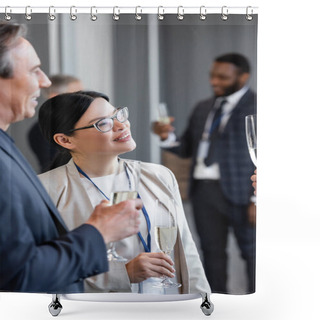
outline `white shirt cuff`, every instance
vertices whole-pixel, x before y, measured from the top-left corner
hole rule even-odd
[[[179,145],[179,142],[176,141],[176,137],[175,133],[171,132],[170,132],[167,139],[166,140],[162,140],[162,142],[160,139],[160,147],[163,148],[169,148]]]

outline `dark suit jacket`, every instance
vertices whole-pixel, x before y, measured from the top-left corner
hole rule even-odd
[[[219,134],[215,141],[215,150],[220,168],[221,182],[221,186],[225,196],[233,203],[237,205],[245,205],[249,203],[252,192],[252,188],[250,178],[254,170],[254,166],[251,162],[247,147],[245,129],[245,116],[256,113],[256,95],[249,89],[240,100],[234,109],[223,132]],[[207,117],[214,103],[215,98],[211,98],[198,103],[190,116],[188,125],[184,133],[180,139],[180,146],[168,149],[170,151],[182,157],[192,157],[190,195],[192,198],[193,178],[193,173],[196,161],[198,146],[201,139]]]
[[[69,232],[52,202],[32,169],[15,145],[13,141],[4,131],[0,130],[0,290],[7,291],[36,292],[66,293],[83,291],[83,278],[107,271],[108,267],[105,244],[101,235],[95,228],[87,224],[81,226],[73,231]]]

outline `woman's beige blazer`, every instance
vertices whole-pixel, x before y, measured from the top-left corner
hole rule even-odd
[[[182,285],[180,289],[180,293],[211,293],[210,287],[207,281],[201,261],[186,220],[178,187],[176,180],[172,172],[164,166],[150,163],[141,162],[141,182],[151,194],[165,204],[166,199],[170,196],[175,199],[177,207],[177,213],[178,235],[176,244],[174,249],[175,265],[177,279]],[[65,165],[40,175],[39,177],[61,214],[67,226],[72,229],[86,222],[93,210],[90,200],[84,187],[80,180],[81,179],[72,159]],[[109,272],[92,277],[87,279],[85,283],[85,292],[130,292],[131,288],[129,279],[124,262],[111,262],[109,265]]]

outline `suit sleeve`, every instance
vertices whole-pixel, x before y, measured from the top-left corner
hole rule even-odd
[[[109,270],[106,255],[106,247],[100,233],[93,226],[85,224],[74,230],[59,237],[53,221],[47,208],[41,198],[27,190],[28,185],[24,188],[16,181],[12,181],[12,175],[3,168],[0,168],[1,175],[0,184],[1,193],[0,198],[0,290],[7,291],[34,292],[45,292],[66,293],[71,288],[78,288],[84,278]]]
[[[108,271],[108,264],[105,245],[101,234],[92,226],[84,223],[83,225],[61,237],[55,240],[37,246],[32,249],[33,253],[29,261],[30,266],[26,267],[31,270],[24,277],[24,282],[29,282],[25,285],[29,290],[39,292],[43,290],[39,287],[39,283],[46,283],[45,291],[64,291],[65,286],[74,283],[81,282],[86,278],[104,272]],[[37,270],[44,268],[40,280]],[[23,286],[21,291],[25,291]],[[36,288],[32,289],[33,285]]]

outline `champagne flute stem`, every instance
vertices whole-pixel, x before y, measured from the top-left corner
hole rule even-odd
[[[110,261],[111,261],[113,257],[113,253],[115,249],[114,243],[112,242],[111,241],[108,245],[107,254],[109,262]]]

